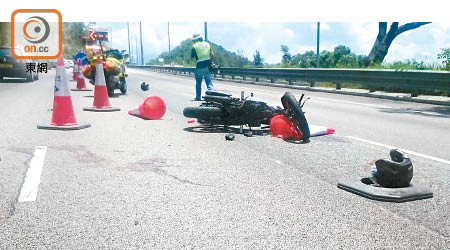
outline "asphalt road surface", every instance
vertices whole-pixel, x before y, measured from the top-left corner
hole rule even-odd
[[[92,92],[71,92],[77,121],[91,123],[93,127],[77,131],[53,131],[36,129],[36,125],[51,122],[55,70],[41,76],[39,81],[27,83],[14,79],[6,79],[0,84],[0,249],[450,249],[450,111],[449,107],[295,90],[289,90],[297,96],[304,93],[311,98],[304,107],[309,124],[330,126],[336,129],[336,135],[314,137],[309,144],[289,143],[266,134],[249,137],[237,134],[234,142],[226,141],[222,130],[205,129],[182,115],[183,107],[200,105],[192,100],[195,92],[194,78],[129,69],[129,91],[126,95],[118,94],[110,99],[111,105],[122,108],[120,112],[104,113],[86,112],[81,109],[93,104]],[[347,177],[367,176],[373,160],[388,157],[389,146],[406,149],[414,164],[414,181],[430,187],[434,193],[434,198],[403,203],[390,203],[373,201],[336,188],[337,180]],[[227,90],[239,97],[242,90],[255,93],[254,99],[281,106],[280,98],[287,89],[219,81],[214,81],[215,90]],[[137,107],[149,94],[161,96],[167,104],[167,111],[162,120],[147,121],[127,115],[127,111]],[[35,198],[28,201],[21,196],[25,189],[39,182]],[[150,90],[144,93],[139,87],[142,80],[150,84]],[[33,178],[30,174],[32,167],[42,167]]]

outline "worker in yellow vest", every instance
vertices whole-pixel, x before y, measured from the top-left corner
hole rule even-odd
[[[197,63],[196,64],[195,74],[196,84],[196,95],[195,100],[200,102],[201,98],[201,93],[202,93],[201,89],[202,79],[205,78],[206,85],[208,90],[212,90],[213,86],[210,75],[209,67],[214,61],[214,53],[211,49],[211,45],[207,41],[203,41],[203,38],[198,34],[194,34],[192,38],[193,42],[193,46],[191,52],[191,57],[195,58]]]

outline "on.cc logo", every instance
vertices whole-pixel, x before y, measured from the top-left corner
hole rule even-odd
[[[47,21],[43,18],[38,16],[34,16],[27,19],[23,27],[23,31],[24,37],[28,42],[35,44],[44,42],[48,37],[50,33],[50,26]]]

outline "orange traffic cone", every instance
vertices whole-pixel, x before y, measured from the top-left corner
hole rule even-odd
[[[79,71],[77,78],[77,87],[73,89],[70,90],[75,91],[91,91],[91,89],[87,89],[86,86],[84,77],[82,73],[81,72],[82,67],[81,64],[81,59],[78,59],[77,62],[77,64]]]
[[[303,135],[300,131],[300,133],[295,129],[294,125],[290,119],[283,115],[278,115],[273,117],[272,116],[270,123],[270,130],[272,134],[272,136],[283,139],[284,140],[288,139],[292,139],[301,140],[303,137]]]
[[[120,111],[120,108],[115,107],[111,107],[109,101],[107,88],[105,79],[103,66],[100,55],[97,55],[96,75],[95,78],[94,101],[92,107],[86,107],[82,109],[85,111],[103,112]]]
[[[166,107],[165,103],[161,97],[157,96],[148,96],[144,101],[138,108],[129,111],[128,114],[131,115],[144,119],[149,120],[156,120],[161,119],[164,115],[166,111]]]
[[[73,70],[72,81],[77,81],[78,76],[79,72],[79,68],[77,64],[75,62],[74,68],[73,66]]]
[[[64,65],[64,60],[63,56],[59,56],[56,71],[55,85],[54,90],[54,98],[52,120],[49,125],[37,125],[38,129],[65,130],[77,130],[87,128],[91,126],[91,125],[87,123],[79,124],[77,121],[74,113],[67,75]]]

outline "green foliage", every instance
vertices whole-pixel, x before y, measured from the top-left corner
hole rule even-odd
[[[0,46],[10,46],[11,42],[11,36],[10,38],[11,30],[11,23],[7,22],[0,22]]]
[[[334,60],[335,62],[339,62],[342,56],[349,55],[351,54],[351,52],[350,48],[343,45],[339,45],[334,48]]]
[[[254,65],[258,67],[258,66],[262,66],[263,64],[263,59],[260,54],[260,51],[258,50],[256,50],[254,56],[253,54],[254,60]]]
[[[84,23],[80,22],[64,22],[62,28],[62,33],[63,51],[64,57],[68,59],[72,59],[76,53],[83,51],[82,50],[82,37],[86,27],[85,27]]]
[[[445,70],[450,70],[450,48],[441,48],[441,53],[439,53],[437,58],[442,60],[442,64],[443,64]]]
[[[341,56],[337,64],[336,65],[337,68],[357,68],[359,67],[358,60],[357,56],[355,54],[351,53],[350,54],[346,54]],[[336,56],[335,57],[336,59]]]
[[[282,61],[282,63],[286,64],[290,63],[291,59],[291,54],[289,52],[289,48],[285,45],[281,45],[281,52],[283,52]]]
[[[386,69],[407,70],[441,70],[441,69],[438,65],[434,64],[426,64],[422,61],[417,61],[413,59],[414,60],[394,61],[396,62],[387,63],[389,62],[381,63],[375,63],[370,65],[369,68],[380,69]]]
[[[315,53],[312,51],[308,51],[303,54],[298,54],[293,56],[291,60],[291,64],[293,65],[297,65],[301,68],[307,68],[316,67],[316,53]]]
[[[358,66],[359,68],[363,68],[367,66],[364,66],[369,64],[369,60],[368,56],[364,55],[357,55]]]
[[[319,56],[319,64],[320,68],[331,68],[335,67],[334,54],[333,52],[326,51],[322,51]]]
[[[190,38],[183,41],[169,53],[165,52],[161,53],[158,57],[153,59],[148,62],[150,64],[159,64],[159,58],[163,58],[165,64],[173,63],[178,65],[189,66],[195,66],[196,62],[195,58],[191,58],[191,52],[193,43]],[[215,63],[223,67],[242,67],[251,63],[248,59],[242,56],[242,51],[239,52],[240,56],[234,52],[227,51],[221,46],[210,42],[213,51],[215,55]]]

